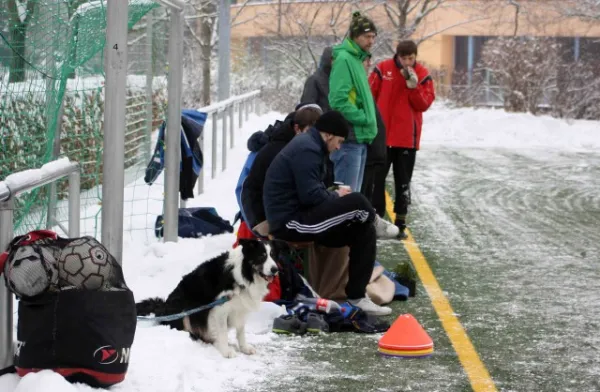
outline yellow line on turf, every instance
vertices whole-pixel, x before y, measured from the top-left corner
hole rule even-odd
[[[489,373],[476,351],[465,330],[457,318],[448,300],[444,294],[428,263],[411,234],[408,230],[406,232],[408,236],[407,241],[404,241],[404,246],[431,300],[433,306],[447,334],[470,381],[472,387],[475,392],[492,391],[497,391],[496,387]],[[393,211],[393,203],[388,192],[386,190],[386,210],[393,223],[395,219],[395,214]]]

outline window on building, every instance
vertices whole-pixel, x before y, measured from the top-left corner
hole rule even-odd
[[[600,62],[600,38],[580,38],[580,60],[587,62],[592,62],[596,63]]]
[[[454,48],[454,69],[458,72],[466,72],[468,67],[468,36],[454,36],[455,43]]]

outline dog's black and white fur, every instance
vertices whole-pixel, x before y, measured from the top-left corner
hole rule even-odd
[[[172,315],[208,304],[223,296],[229,296],[230,300],[214,307],[174,321],[161,323],[177,329],[187,331],[194,340],[199,339],[213,344],[224,357],[231,358],[236,356],[236,351],[228,344],[228,330],[235,327],[240,351],[245,354],[250,355],[256,352],[254,348],[246,342],[245,333],[246,316],[252,311],[258,310],[261,301],[268,291],[267,286],[278,272],[278,268],[270,254],[270,247],[256,240],[242,240],[239,246],[233,250],[203,263],[190,273],[184,276],[178,285],[165,300],[158,298],[148,299],[136,304],[137,315],[147,315],[153,313],[157,316]]]

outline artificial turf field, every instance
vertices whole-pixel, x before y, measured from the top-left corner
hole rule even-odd
[[[425,259],[419,263],[430,268],[433,274],[419,283],[417,296],[405,302],[393,302],[394,315],[411,312],[434,340],[435,350],[431,357],[420,359],[385,358],[377,354],[377,336],[347,333],[321,335],[314,337],[276,337],[288,357],[285,374],[270,376],[250,389],[257,391],[494,391],[600,391],[600,155],[595,153],[575,153],[560,151],[437,148],[419,152],[413,182],[409,225],[414,241]],[[402,241],[379,241],[378,259],[389,268],[410,258]],[[413,256],[418,253],[412,241],[407,242]],[[444,313],[446,299],[454,314]],[[436,294],[433,278],[442,290]],[[433,302],[427,291],[434,292]]]

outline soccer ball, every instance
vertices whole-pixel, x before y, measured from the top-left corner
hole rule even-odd
[[[97,290],[106,286],[109,282],[113,267],[112,263],[112,259],[107,251],[97,240],[90,236],[86,236],[69,242],[62,250],[58,262],[58,271],[59,285],[62,287],[73,287],[90,290]]]
[[[58,285],[58,273],[57,262],[52,250],[46,247],[33,244],[17,247],[9,256],[5,268],[6,281],[9,287],[16,295],[26,297],[31,297],[45,292],[49,287]]]

